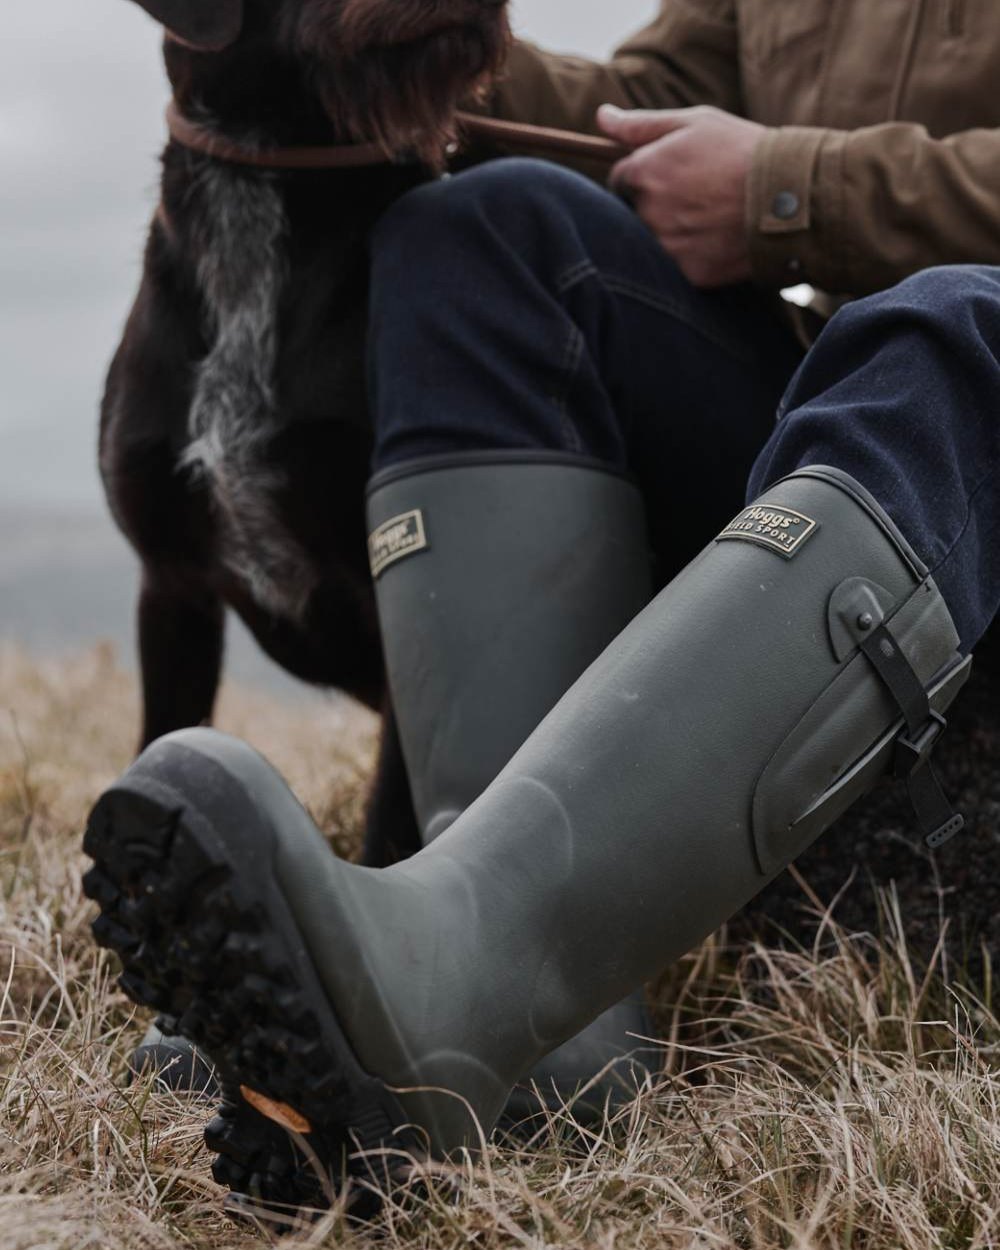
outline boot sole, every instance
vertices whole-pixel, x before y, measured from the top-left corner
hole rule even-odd
[[[95,862],[84,878],[85,893],[101,907],[92,927],[97,942],[117,953],[123,965],[120,984],[132,1001],[176,1017],[181,1032],[213,1057],[221,1077],[224,1102],[205,1134],[208,1147],[218,1155],[212,1170],[217,1181],[279,1213],[324,1208],[346,1191],[349,1209],[364,1216],[378,1205],[378,1195],[402,1180],[420,1149],[397,1098],[359,1065],[320,983],[290,909],[270,874],[245,869],[185,796],[143,777],[107,791],[91,812],[83,848]]]

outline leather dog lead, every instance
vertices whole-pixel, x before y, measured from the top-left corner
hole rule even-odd
[[[168,133],[182,146],[223,161],[271,169],[327,169],[360,167],[386,163],[390,160],[381,144],[373,142],[316,146],[260,147],[244,145],[214,133],[185,117],[172,100],[166,111]],[[463,135],[494,140],[525,152],[542,152],[599,161],[611,164],[627,154],[627,149],[610,140],[589,135],[459,112],[457,118]]]
[[[475,114],[459,113],[458,118],[464,131],[474,136],[490,139],[529,151],[543,151],[573,157],[593,159],[612,164],[628,154],[629,149],[609,139],[555,128],[513,122]]]

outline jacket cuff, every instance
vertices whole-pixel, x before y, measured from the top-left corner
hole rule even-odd
[[[747,223],[753,279],[764,285],[780,288],[806,282],[825,287],[832,255],[842,244],[842,179],[838,174],[841,155],[840,132],[818,128],[789,126],[769,129],[756,148],[748,181],[747,198]]]

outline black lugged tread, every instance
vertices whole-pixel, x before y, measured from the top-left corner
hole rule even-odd
[[[346,1184],[352,1186],[352,1209],[369,1214],[373,1193],[404,1177],[406,1166],[376,1165],[362,1155],[389,1147],[403,1159],[418,1152],[415,1138],[403,1129],[404,1115],[382,1084],[361,1071],[324,1000],[322,1024],[315,1010],[316,993],[287,949],[288,916],[275,916],[277,904],[260,896],[259,883],[242,879],[240,869],[191,808],[119,786],[107,791],[91,813],[83,847],[95,864],[84,876],[84,892],[101,907],[92,927],[97,942],[117,953],[124,967],[119,982],[132,1000],[175,1018],[178,1030],[213,1057],[222,1081],[224,1102],[206,1130],[206,1144],[217,1156],[212,1171],[218,1182],[286,1216],[301,1208],[325,1209]],[[243,1085],[306,1116],[312,1131],[299,1140],[251,1106],[239,1091]]]
[[[328,1206],[332,1187],[324,1185],[308,1157],[298,1150],[290,1136],[248,1104],[237,1090],[227,1090],[217,1114],[205,1129],[205,1143],[217,1155],[211,1169],[217,1183],[275,1210],[310,1208],[323,1209]],[[340,1135],[321,1146],[328,1172],[332,1169],[334,1153],[342,1160],[346,1144]]]

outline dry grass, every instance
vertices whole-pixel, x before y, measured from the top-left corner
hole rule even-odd
[[[729,951],[717,940],[665,977],[656,998],[668,1074],[595,1138],[572,1139],[558,1122],[527,1147],[494,1146],[451,1204],[434,1190],[412,1210],[389,1207],[375,1228],[350,1229],[335,1215],[285,1244],[408,1247],[592,1246],[604,1249],[681,1248],[985,1247],[1000,1244],[1000,1088],[990,1071],[1000,1034],[987,989],[980,1000],[910,966],[892,896],[887,898],[885,940],[843,934],[828,917],[810,949]],[[242,1247],[261,1244],[264,1234],[226,1221],[200,1138],[205,1109],[123,1081],[123,1058],[145,1026],[114,984],[114,963],[89,940],[90,905],[81,896],[79,834],[88,805],[129,759],[137,713],[134,686],[104,650],[67,662],[34,662],[18,652],[0,650],[0,985],[0,1098],[0,1250],[37,1248]],[[266,750],[345,849],[355,838],[375,727],[369,718],[332,703],[293,709],[230,690],[219,721]]]

